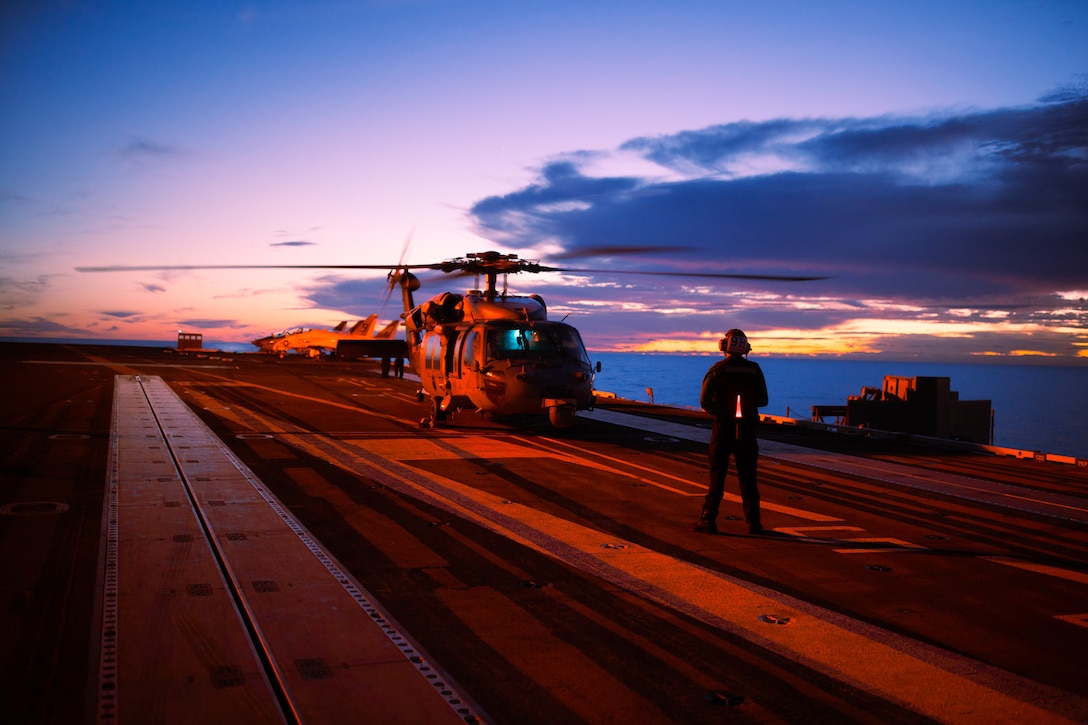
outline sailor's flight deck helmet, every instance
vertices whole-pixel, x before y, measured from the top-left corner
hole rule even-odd
[[[724,353],[728,355],[745,355],[750,352],[751,347],[744,332],[738,329],[730,329],[719,342],[719,349]]]

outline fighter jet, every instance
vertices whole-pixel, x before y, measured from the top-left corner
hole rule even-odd
[[[337,344],[342,340],[381,339],[390,339],[395,336],[399,326],[399,320],[394,320],[376,333],[377,315],[373,314],[363,320],[358,321],[346,332],[346,320],[330,330],[321,329],[299,328],[278,332],[252,342],[264,353],[274,354],[282,358],[289,354],[302,354],[312,358],[317,358],[336,352]]]

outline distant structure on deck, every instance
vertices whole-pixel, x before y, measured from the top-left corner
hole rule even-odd
[[[993,414],[991,400],[959,400],[958,392],[950,390],[950,377],[921,376],[917,377],[893,376],[884,376],[883,388],[863,387],[860,395],[848,397],[847,406],[813,406],[813,420],[823,420],[824,416],[834,415],[843,425],[906,433],[992,445]]]
[[[189,350],[202,350],[202,333],[186,333],[178,331],[177,348],[178,351]]]

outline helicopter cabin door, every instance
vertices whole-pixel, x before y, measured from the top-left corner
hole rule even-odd
[[[481,363],[478,353],[481,348],[480,340],[481,336],[479,330],[470,330],[458,340],[456,355],[456,374],[470,385],[477,387],[479,383],[478,378]]]
[[[445,340],[441,335],[429,334],[424,339],[423,370],[419,371],[424,383],[424,388],[428,388],[432,391],[441,391],[445,385],[444,356]]]

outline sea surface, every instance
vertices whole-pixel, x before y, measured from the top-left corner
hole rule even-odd
[[[761,365],[768,385],[769,404],[761,413],[810,420],[812,405],[845,405],[849,396],[860,394],[863,386],[882,388],[884,375],[949,377],[951,390],[959,392],[959,400],[990,400],[993,411],[994,446],[1088,458],[1088,365],[1065,367],[1044,365],[984,363],[940,363],[829,359],[765,358],[750,357]],[[591,359],[602,362],[602,371],[596,375],[595,388],[632,400],[649,401],[649,388],[653,389],[653,403],[682,407],[698,408],[699,389],[706,370],[721,357],[675,354],[590,353]]]
[[[951,389],[958,392],[960,400],[990,400],[994,415],[994,446],[1088,458],[1088,365],[1068,366],[994,363],[940,363],[834,359],[751,357],[762,366],[768,386],[770,404],[761,413],[810,420],[812,405],[845,405],[849,396],[860,394],[863,387],[882,387],[884,375],[949,377]],[[595,388],[629,399],[649,402],[651,388],[655,404],[697,409],[701,381],[707,369],[721,357],[705,355],[590,352],[591,360],[602,362],[602,371],[596,375]],[[0,338],[1,341],[100,344],[175,347],[177,341],[100,340]],[[256,352],[249,342],[220,342],[204,340],[204,348],[230,352]]]

